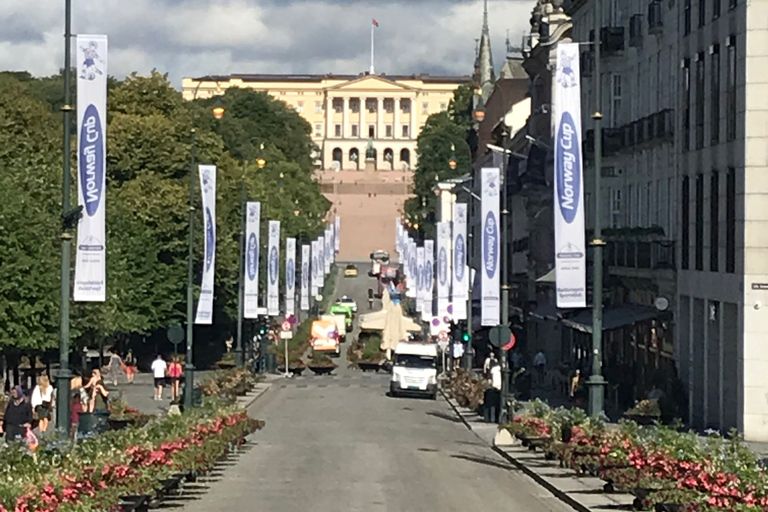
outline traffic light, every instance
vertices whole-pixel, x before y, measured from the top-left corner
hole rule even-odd
[[[471,341],[471,336],[469,332],[464,332],[462,335],[462,341],[466,343]]]
[[[266,335],[268,331],[267,318],[259,318],[258,321],[258,335],[260,336],[264,336]]]

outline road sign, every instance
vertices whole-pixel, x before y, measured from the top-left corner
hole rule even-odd
[[[292,326],[290,322],[288,321],[284,321],[281,326],[283,332],[291,331]]]
[[[439,342],[440,341],[445,341],[447,342],[449,338],[449,333],[446,331],[440,331],[438,335]]]
[[[440,340],[437,344],[441,351],[445,351],[447,349],[448,345],[448,341],[446,340],[447,341]]]
[[[504,325],[498,325],[491,328],[489,337],[491,345],[498,348],[508,343],[512,334],[511,327]]]
[[[503,351],[507,351],[511,350],[515,347],[516,343],[516,337],[514,333],[511,333],[509,339],[507,343],[501,347]]]
[[[292,339],[292,337],[293,333],[289,330],[290,331],[282,331],[280,334],[280,339]]]
[[[183,341],[185,336],[184,331],[180,325],[171,325],[167,330],[167,337],[169,341],[175,345]]]

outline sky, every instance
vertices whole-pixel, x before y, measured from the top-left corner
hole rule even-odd
[[[242,73],[316,73],[355,74],[368,70],[370,63],[370,30],[372,17],[379,22],[375,37],[376,73],[399,74],[426,73],[434,74],[471,74],[474,61],[474,46],[482,27],[482,0],[73,0],[72,33],[107,34],[109,38],[109,74],[121,78],[134,71],[144,75],[155,69],[168,75],[175,87],[179,88],[182,77]],[[55,74],[63,65],[64,0],[3,0],[0,12],[0,70],[27,71],[37,76]],[[519,45],[523,34],[530,28],[528,22],[535,0],[489,0],[489,20],[496,71],[504,62],[507,30],[514,45]]]

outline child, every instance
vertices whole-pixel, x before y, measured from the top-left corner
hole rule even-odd
[[[34,433],[30,425],[26,425],[26,431],[24,437],[24,441],[27,449],[34,453],[37,449],[39,444],[37,436]]]

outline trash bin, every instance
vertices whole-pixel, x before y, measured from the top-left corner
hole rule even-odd
[[[275,354],[267,354],[266,359],[266,367],[265,372],[268,373],[274,372],[276,370],[277,366],[276,358]]]
[[[83,435],[95,433],[100,434],[106,432],[109,428],[109,424],[108,419],[110,415],[110,412],[106,410],[95,410],[93,413],[83,412],[79,414],[78,433]]]

